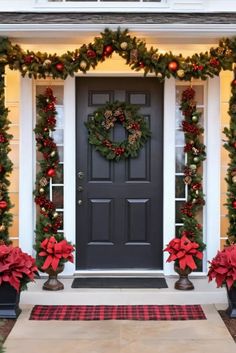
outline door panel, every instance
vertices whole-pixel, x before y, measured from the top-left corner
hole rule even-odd
[[[77,212],[76,217],[77,223],[76,234],[78,254],[77,269],[161,269],[163,260],[162,253],[163,244],[162,223],[162,207],[163,163],[162,159],[163,141],[163,86],[154,78],[89,78],[77,78],[76,92],[77,102],[77,149],[76,153],[77,173],[84,172],[77,179]],[[151,137],[141,150],[138,157],[117,162],[105,160],[88,142],[87,128],[83,125],[98,107],[105,104],[116,100],[125,101],[130,104],[139,104],[140,112],[149,124],[152,133]],[[112,140],[119,141],[126,138],[126,130],[117,123],[111,132]]]

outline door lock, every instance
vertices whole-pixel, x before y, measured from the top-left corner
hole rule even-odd
[[[80,198],[78,201],[78,205],[80,206],[84,203],[83,202]]]
[[[78,177],[80,180],[84,179],[84,172],[80,171],[79,173],[78,171]]]

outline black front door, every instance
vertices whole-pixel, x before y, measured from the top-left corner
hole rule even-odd
[[[163,138],[163,85],[154,78],[119,78],[90,77],[86,78],[77,78],[76,84],[77,124],[77,148],[76,152],[77,160],[77,184],[76,233],[77,257],[76,265],[78,269],[162,269],[163,227]],[[140,112],[149,123],[152,134],[145,146],[141,150],[138,158],[115,162],[106,160],[88,142],[87,130],[84,124],[88,118],[100,106],[117,100],[140,106]],[[113,140],[119,141],[125,139],[125,129],[117,123],[113,130]]]

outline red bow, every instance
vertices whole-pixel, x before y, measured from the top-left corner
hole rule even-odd
[[[180,238],[175,238],[170,241],[170,242],[164,250],[164,251],[168,251],[170,255],[167,260],[167,262],[176,261],[176,259],[179,263],[180,268],[184,270],[187,266],[188,267],[193,270],[197,268],[194,258],[202,259],[203,257],[203,253],[196,249],[200,248],[199,247],[199,244],[190,240],[185,236],[183,236],[179,239]]]
[[[40,246],[43,250],[38,255],[46,258],[43,265],[40,269],[44,270],[52,266],[53,270],[57,270],[60,260],[63,259],[67,261],[73,262],[74,260],[72,253],[74,251],[74,247],[70,244],[64,239],[59,242],[58,243],[54,236],[49,237],[51,238],[46,238],[46,239],[42,241]]]

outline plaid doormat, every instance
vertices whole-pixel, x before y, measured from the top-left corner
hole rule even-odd
[[[103,305],[36,305],[32,310],[29,320],[105,320],[178,320],[202,320],[206,319],[203,311],[200,305],[116,305],[107,306]]]

